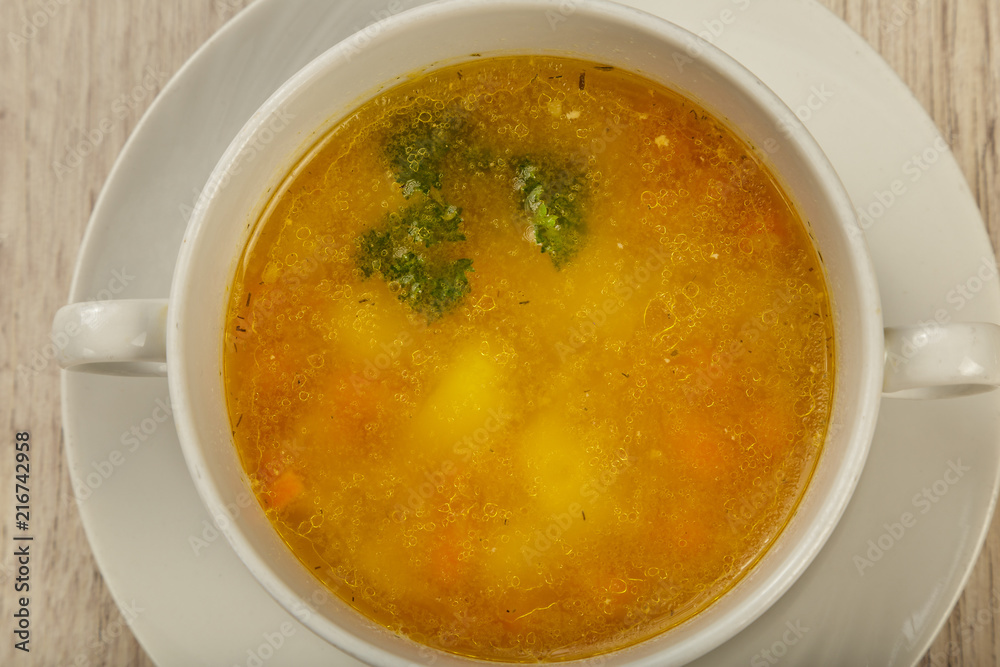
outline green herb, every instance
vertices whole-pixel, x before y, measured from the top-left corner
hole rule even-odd
[[[387,283],[398,285],[397,297],[415,311],[427,316],[429,320],[436,320],[456,305],[471,290],[466,273],[473,270],[471,258],[450,258],[449,244],[464,241],[465,237],[459,227],[462,221],[459,209],[428,197],[421,197],[421,200],[389,215],[385,223],[378,229],[371,229],[358,238],[357,265],[367,279],[379,274]]]
[[[388,162],[397,182],[403,187],[403,194],[408,198],[418,191],[429,194],[431,190],[442,188],[442,164],[446,156],[459,141],[459,137],[466,128],[466,115],[459,107],[452,107],[433,115],[430,110],[417,108],[410,110],[411,120],[402,130],[388,137],[385,147]]]
[[[461,157],[461,163],[469,173],[476,174],[487,174],[492,172],[496,168],[504,164],[502,160],[499,159],[487,149],[479,146],[471,146],[462,152]]]
[[[584,240],[585,228],[580,210],[580,200],[584,186],[584,176],[574,169],[553,167],[532,159],[524,159],[517,165],[514,183],[515,188],[523,198],[523,204],[533,228],[535,239],[543,253],[548,253],[555,267],[560,268],[575,255]]]

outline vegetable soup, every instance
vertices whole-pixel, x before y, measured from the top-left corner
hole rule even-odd
[[[656,83],[609,66],[556,57],[512,56],[474,60],[414,77],[362,104],[317,144],[275,191],[245,250],[232,288],[224,346],[224,378],[234,441],[254,492],[272,524],[300,561],[346,603],[387,628],[429,646],[476,658],[522,662],[569,660],[628,646],[682,623],[723,595],[757,562],[787,524],[813,472],[825,438],[833,390],[833,323],[824,270],[802,220],[754,149],[708,111]]]

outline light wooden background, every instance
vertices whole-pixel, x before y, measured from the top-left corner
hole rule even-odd
[[[0,0],[0,235],[0,436],[5,440],[0,463],[0,544],[10,545],[13,459],[6,444],[16,430],[31,429],[36,549],[33,565],[32,614],[34,632],[30,657],[13,650],[9,627],[13,593],[9,580],[0,585],[0,665],[71,665],[82,654],[90,665],[152,665],[122,622],[93,560],[72,497],[62,449],[57,371],[51,367],[28,381],[19,380],[15,370],[46,338],[54,311],[66,301],[75,258],[91,209],[116,156],[152,98],[117,122],[84,165],[59,182],[51,166],[80,135],[106,115],[117,97],[140,82],[147,64],[173,74],[200,45],[243,7],[249,0]],[[1000,237],[1000,169],[996,127],[1000,102],[1000,0],[820,0],[866,38],[901,75],[947,137],[976,196],[996,248]],[[994,569],[1000,573],[1000,521],[996,521],[964,595],[921,666],[1000,665],[999,581],[994,581]],[[26,44],[12,44],[9,34],[23,32],[24,18],[42,12],[52,15]],[[11,570],[12,553],[4,546],[0,577]],[[884,27],[903,16],[899,29],[888,33]]]

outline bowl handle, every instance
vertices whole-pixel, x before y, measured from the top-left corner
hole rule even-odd
[[[990,323],[950,323],[946,325],[896,327],[886,327],[885,332],[885,353],[883,395],[898,398],[936,398],[971,395],[988,391],[1000,386],[1000,326]]]
[[[166,376],[166,318],[168,301],[164,299],[124,299],[75,303],[63,307],[55,314],[52,330],[52,339],[56,344],[57,351],[56,360],[63,369],[109,375],[140,376]]]

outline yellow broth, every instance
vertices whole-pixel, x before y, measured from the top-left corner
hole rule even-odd
[[[822,267],[801,219],[753,151],[711,114],[685,98],[633,74],[573,59],[520,56],[477,60],[414,78],[362,105],[323,139],[281,185],[254,230],[233,285],[224,344],[224,377],[235,445],[258,499],[275,528],[301,562],[346,603],[390,629],[432,647],[488,660],[555,661],[594,655],[638,642],[689,619],[733,586],[773,543],[794,510],[814,469],[825,436],[833,388],[832,315]],[[460,267],[434,306],[420,271]],[[431,224],[394,227],[419,205],[444,213]],[[549,165],[545,187],[535,190],[525,164]],[[565,243],[572,215],[575,232],[567,252],[543,242],[546,232]],[[437,226],[450,227],[449,240],[423,246]],[[392,246],[388,229],[404,240]]]

